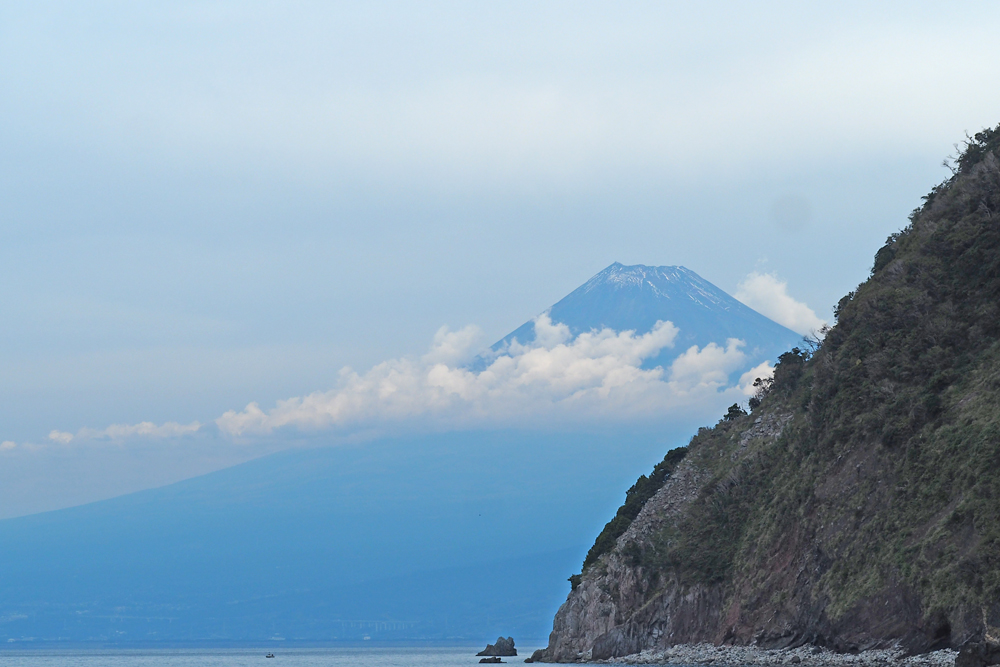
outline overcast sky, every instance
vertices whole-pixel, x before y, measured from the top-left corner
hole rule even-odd
[[[346,364],[362,373],[382,361],[426,354],[439,328],[476,326],[483,344],[499,338],[614,262],[686,266],[730,293],[752,300],[773,288],[795,322],[832,319],[831,306],[866,276],[875,250],[947,172],[940,164],[964,135],[1000,121],[1000,45],[995,38],[1000,3],[881,3],[543,3],[241,2],[9,2],[0,6],[0,313],[2,317],[0,440],[11,443],[47,442],[48,434],[143,422],[212,423],[224,413],[332,389]]]

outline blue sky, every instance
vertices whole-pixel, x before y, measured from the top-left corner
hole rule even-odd
[[[833,8],[799,3],[527,3],[466,3],[40,2],[0,7],[1,334],[0,441],[47,444],[47,433],[143,422],[211,423],[225,412],[329,390],[346,364],[363,373],[380,362],[424,354],[439,328],[476,326],[485,344],[499,338],[613,262],[687,266],[730,293],[772,285],[827,320],[836,301],[866,276],[875,250],[947,171],[940,164],[964,134],[1000,122],[1000,48],[991,32],[1000,16],[996,3],[841,3]],[[181,443],[173,450],[114,451],[44,453],[36,464],[8,450],[7,473],[43,489],[79,456],[137,487],[217,467],[260,452],[219,450]]]

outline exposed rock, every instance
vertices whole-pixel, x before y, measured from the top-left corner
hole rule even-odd
[[[502,663],[500,657],[486,657],[480,659],[479,664],[498,664]]]
[[[661,651],[649,650],[599,662],[607,664],[628,664],[683,665],[710,664],[714,667],[768,667],[785,664],[796,664],[802,667],[952,667],[955,663],[956,651],[947,649],[915,656],[907,656],[902,648],[886,649],[874,649],[857,653],[838,653],[830,650],[804,646],[796,649],[771,650],[752,646],[718,646],[710,644],[677,645]]]
[[[985,641],[981,642],[971,642],[962,647],[957,656],[955,662],[955,667],[984,667],[1000,664],[1000,645],[990,642]]]
[[[477,654],[477,656],[502,656],[507,657],[512,656],[516,656],[517,654],[512,637],[505,638],[501,636],[497,640],[495,644],[488,644],[485,649]]]

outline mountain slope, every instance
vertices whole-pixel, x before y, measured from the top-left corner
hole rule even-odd
[[[728,338],[745,340],[745,351],[753,360],[773,359],[799,342],[801,336],[749,308],[692,271],[680,266],[653,267],[641,265],[626,266],[616,262],[600,272],[546,311],[552,321],[567,325],[572,335],[607,327],[618,331],[633,330],[640,334],[648,333],[658,321],[670,321],[680,329],[675,345],[647,363],[662,366],[692,345],[702,347],[712,342],[724,346]],[[515,340],[524,345],[535,340],[534,323],[530,320],[492,346],[494,354],[502,351]]]
[[[672,440],[668,433],[543,433],[492,431],[408,436],[348,446],[288,451],[169,486],[65,510],[0,521],[0,640],[147,641],[260,641],[275,635],[310,641],[345,639],[480,639],[504,633],[526,638],[544,637],[551,616],[568,587],[565,577],[586,552],[578,537],[597,528],[592,519],[613,507],[622,483],[655,458],[653,452]],[[580,482],[591,488],[586,499],[575,498],[571,491]]]
[[[699,430],[683,458],[607,553],[588,566],[556,616],[548,648],[536,657],[554,662],[604,658],[699,641],[781,647],[811,643],[844,650],[901,644],[913,653],[996,638],[1000,622],[1000,347],[1000,130],[979,133],[959,158],[955,175],[930,193],[907,227],[877,252],[871,277],[839,303],[836,322],[817,351],[794,350],[782,356],[772,386],[749,416],[733,411],[714,428]]]

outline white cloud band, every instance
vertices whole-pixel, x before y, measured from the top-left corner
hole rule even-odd
[[[348,433],[395,425],[429,425],[440,428],[549,426],[570,423],[620,422],[641,419],[668,420],[715,413],[724,403],[743,400],[753,393],[753,379],[770,375],[773,370],[767,361],[742,374],[737,382],[730,383],[730,375],[748,364],[743,341],[735,338],[681,351],[666,368],[645,363],[674,345],[680,330],[670,322],[658,322],[649,333],[638,335],[633,331],[595,330],[573,337],[568,327],[542,315],[535,320],[535,340],[524,345],[516,340],[485,360],[486,367],[475,371],[468,364],[482,335],[476,326],[450,332],[445,326],[435,334],[430,350],[421,357],[386,360],[362,374],[344,367],[337,388],[279,401],[269,411],[252,402],[240,411],[230,410],[214,421],[220,432],[235,438],[264,436],[286,428],[304,432],[332,429]],[[133,439],[168,439],[192,435],[202,430],[203,424],[155,423],[146,421],[135,424],[114,424],[103,429],[83,428],[74,433],[54,430],[47,437],[51,443],[64,445],[86,441],[122,442]],[[17,444],[4,440],[0,449],[13,449]]]
[[[199,431],[202,425],[198,421],[187,424],[180,424],[176,422],[166,422],[160,425],[147,421],[134,424],[114,424],[102,429],[82,428],[75,434],[63,431],[54,430],[49,433],[48,438],[52,442],[60,444],[68,444],[74,441],[87,440],[102,440],[119,441],[137,437],[159,439],[171,438],[194,434]]]
[[[492,359],[484,370],[476,372],[457,363],[468,358],[479,331],[471,326],[456,332],[440,329],[429,352],[419,359],[396,359],[381,363],[362,375],[345,367],[338,388],[280,401],[268,412],[253,402],[241,411],[229,411],[215,421],[222,432],[235,436],[262,435],[287,427],[308,430],[369,425],[406,420],[425,420],[457,427],[472,425],[521,425],[566,420],[609,420],[676,415],[689,406],[730,388],[738,399],[744,395],[743,387],[729,386],[729,374],[746,363],[742,340],[730,339],[724,347],[712,343],[701,349],[695,346],[683,352],[669,368],[643,368],[644,361],[673,346],[679,330],[671,322],[658,322],[651,332],[637,336],[633,331],[616,332],[608,328],[572,337],[567,326],[553,322],[544,314],[535,320],[536,339],[528,345],[515,341]]]

